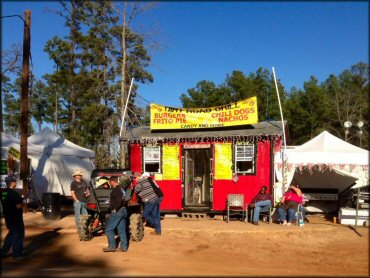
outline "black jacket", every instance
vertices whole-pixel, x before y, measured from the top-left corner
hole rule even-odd
[[[126,206],[126,202],[124,198],[125,196],[125,192],[121,186],[119,185],[117,185],[112,191],[110,194],[110,203],[109,207],[112,212],[114,210],[117,211],[123,206]]]

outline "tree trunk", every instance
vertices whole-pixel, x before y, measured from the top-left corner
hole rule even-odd
[[[77,104],[76,102],[75,81],[74,75],[75,75],[74,71],[75,59],[74,50],[75,52],[75,31],[76,33],[75,26],[75,4],[74,0],[72,0],[71,3],[72,7],[71,16],[71,41],[70,62],[71,60],[70,69],[70,80],[71,78],[70,86],[71,108],[71,115],[72,131],[73,141],[76,143],[76,111]]]

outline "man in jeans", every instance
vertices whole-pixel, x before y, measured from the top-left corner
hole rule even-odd
[[[6,227],[7,227],[9,231],[4,240],[1,257],[5,257],[12,247],[13,253],[13,257],[17,259],[22,259],[24,255],[23,252],[23,246],[25,234],[25,230],[23,218],[23,209],[24,205],[22,197],[15,191],[16,185],[16,181],[13,177],[7,180],[8,188],[2,191],[1,196],[1,200]]]
[[[118,181],[118,177],[113,176],[109,180],[110,185],[113,189],[110,195],[109,204],[110,216],[107,222],[106,227],[106,232],[108,240],[108,247],[103,248],[103,252],[114,252],[118,250],[122,252],[127,252],[128,248],[128,241],[126,231],[126,225],[127,213],[125,197],[125,192],[123,188],[119,185]],[[117,229],[120,239],[121,245],[119,250],[116,246],[115,233],[115,229]]]
[[[251,207],[254,207],[253,222],[253,224],[258,225],[259,225],[259,220],[260,212],[263,211],[267,211],[271,208],[273,201],[272,195],[267,193],[267,186],[263,186],[260,191],[258,195],[256,196],[252,202]]]
[[[87,198],[89,195],[89,191],[87,182],[82,179],[83,174],[85,173],[80,169],[76,169],[73,174],[74,180],[71,184],[70,191],[71,189],[71,195],[73,199],[74,203],[75,219],[77,227],[79,227],[78,223],[81,214],[86,214],[88,213],[86,208],[87,202]]]
[[[163,198],[163,194],[161,198],[157,195],[150,181],[150,173],[144,172],[140,177],[138,172],[134,174],[138,183],[135,187],[135,191],[139,196],[144,203],[144,217],[150,226],[154,227],[155,231],[154,235],[161,235],[160,211],[160,204]]]

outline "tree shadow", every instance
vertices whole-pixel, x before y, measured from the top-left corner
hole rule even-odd
[[[25,255],[28,256],[35,252],[37,250],[44,246],[50,241],[54,239],[60,235],[60,233],[59,231],[63,228],[58,227],[51,231],[48,231],[36,236],[32,237],[30,242],[29,245],[25,246]]]
[[[20,261],[15,260],[10,257],[2,260],[1,271],[1,277],[44,277],[73,276],[81,276],[96,277],[111,276],[119,272],[119,275],[124,275],[125,271],[121,269],[113,269],[107,265],[107,263],[99,257],[102,254],[97,254],[96,259],[87,260],[83,260],[85,254],[81,253],[81,259],[69,256],[69,250],[74,247],[67,245],[63,245],[58,248],[52,248],[52,252],[48,247],[47,251],[42,249],[51,244],[60,236],[61,236],[60,227],[35,236],[31,238],[31,242],[25,247],[25,258]]]

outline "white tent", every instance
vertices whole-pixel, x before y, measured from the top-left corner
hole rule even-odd
[[[91,172],[94,168],[94,163],[95,153],[92,151],[77,145],[71,142],[50,130],[49,128],[45,128],[37,134],[33,135],[28,138],[29,143],[45,147],[42,154],[37,161],[32,161],[32,166],[34,170],[35,186],[38,191],[38,194],[45,192],[54,192],[66,196],[71,196],[70,191],[70,185],[73,180],[72,173],[77,168],[84,170],[85,174],[84,178],[85,180],[89,179]]]
[[[325,131],[314,138],[302,145],[294,148],[287,148],[286,153],[287,169],[286,173],[287,177],[287,184],[289,185],[293,178],[300,183],[301,187],[328,188],[335,188],[340,193],[353,185],[353,188],[365,186],[369,184],[368,171],[369,151],[355,146],[338,138],[326,131]],[[277,180],[281,182],[282,178],[282,168],[283,166],[281,153],[275,153],[274,161]],[[279,183],[275,187],[281,188],[281,183]]]
[[[91,172],[94,168],[94,163],[95,153],[92,151],[77,145],[56,134],[48,128],[44,128],[40,133],[33,135],[28,138],[28,155],[32,162],[31,163],[33,171],[34,181],[34,186],[36,197],[41,198],[43,193],[59,193],[65,196],[71,196],[70,191],[70,185],[73,180],[72,174],[75,169],[79,168],[85,171],[84,179],[88,180],[90,176]],[[20,146],[19,140],[2,133],[2,152],[12,147],[19,150]]]
[[[10,148],[14,148],[16,150],[20,151],[20,140],[11,136],[1,132],[1,159],[5,161],[8,157],[8,153]],[[42,155],[44,147],[42,146],[35,145],[31,144],[28,144],[28,157],[32,159],[33,160],[38,160],[38,158]],[[16,166],[14,175],[18,180],[17,183],[17,188],[21,188],[23,187],[23,183],[19,179],[20,162],[15,165]],[[5,177],[6,179],[7,175],[2,175],[1,178],[1,187],[5,187],[6,186],[5,181]]]

